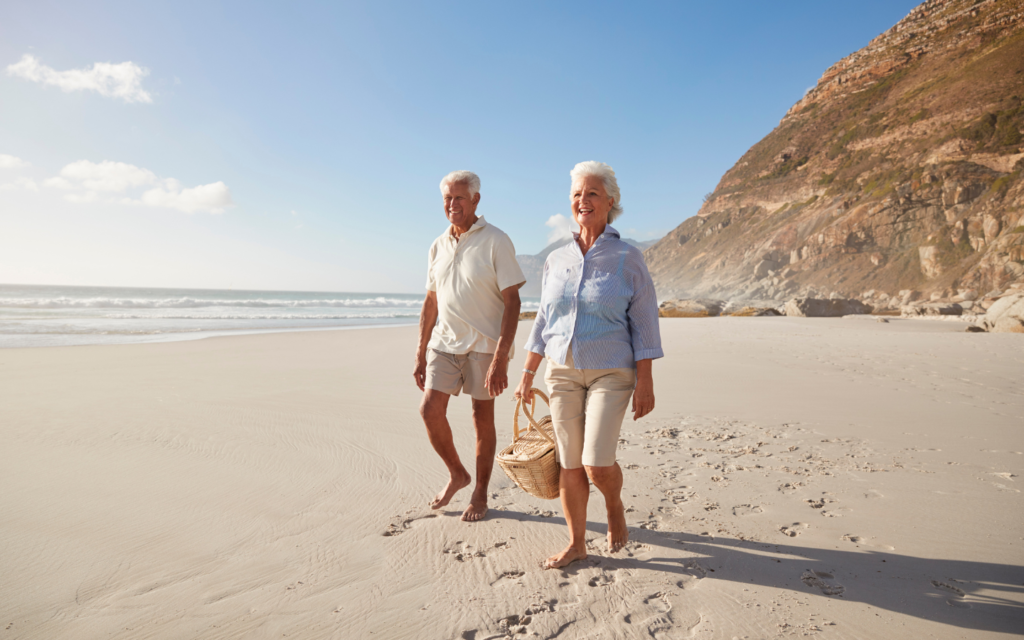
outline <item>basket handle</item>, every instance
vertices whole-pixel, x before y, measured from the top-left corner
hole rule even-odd
[[[529,423],[529,427],[526,432],[532,429],[537,431],[546,439],[553,444],[555,444],[554,440],[538,425],[533,416],[535,410],[536,400],[537,396],[541,397],[550,409],[550,401],[547,395],[539,389],[533,387],[533,401],[528,405],[524,404],[523,399],[519,398],[515,409],[513,426],[514,428],[514,441],[519,440],[519,413],[521,408]]]

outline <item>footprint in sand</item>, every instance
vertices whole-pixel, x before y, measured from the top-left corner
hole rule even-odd
[[[588,580],[588,585],[591,587],[601,587],[608,586],[616,582],[616,577],[612,574],[602,573]]]
[[[682,563],[681,572],[684,577],[676,582],[676,586],[681,589],[694,589],[698,584],[698,582],[706,577],[709,570],[694,560],[689,560]]]
[[[390,524],[386,530],[381,535],[385,537],[391,537],[403,533],[412,527],[413,523],[419,520],[424,519],[435,518],[439,514],[427,514],[419,517],[407,518],[400,522]]]
[[[471,545],[466,545],[460,549],[461,548],[449,548],[443,550],[443,554],[453,555],[458,562],[464,562],[481,557],[486,557],[486,554],[482,551],[473,551]],[[461,542],[457,542],[456,544],[461,544]]]
[[[507,541],[502,541],[504,542],[499,542],[494,545],[495,548],[503,550],[511,548],[511,544]]]
[[[833,498],[826,496],[821,497],[823,498],[815,499],[805,499],[804,502],[808,504],[811,508],[816,509],[821,509],[827,504],[835,502]]]
[[[520,570],[511,570],[503,572],[496,580],[491,583],[491,587],[501,584],[515,582],[525,574],[525,572]]]
[[[801,575],[801,580],[805,585],[816,588],[822,592],[826,596],[841,595],[846,588],[836,582],[832,574],[818,571],[808,570]]]
[[[860,546],[865,546],[882,549],[889,551],[893,551],[895,547],[875,542],[872,538],[868,537],[849,534],[842,535],[842,540],[850,542]]]
[[[865,498],[873,499],[874,498],[880,498],[884,497],[880,491],[872,489],[872,490],[867,491],[864,495]]]
[[[526,611],[526,616],[532,616],[541,613],[553,612],[557,610],[558,600],[556,599],[550,599],[539,603],[531,604]]]
[[[797,522],[790,525],[780,527],[780,532],[790,537],[798,537],[803,531],[809,527],[808,523]]]
[[[793,483],[788,482],[778,487],[778,491],[779,491],[785,494],[791,493],[796,491],[800,487],[804,484],[799,482]]]
[[[851,511],[851,509],[846,507],[839,507],[834,509],[822,510],[821,515],[825,517],[835,518],[836,517],[841,517],[845,515]]]
[[[527,627],[533,619],[528,615],[520,615],[514,614],[500,619],[497,621],[499,629],[505,634],[505,637],[513,637],[518,634],[527,634]]]
[[[763,507],[756,505],[743,504],[743,505],[734,506],[732,510],[733,515],[738,516],[745,516],[763,513]]]
[[[960,598],[965,598],[966,596],[965,592],[959,588],[947,582],[932,580],[931,584],[937,588],[947,592],[951,593]],[[957,582],[954,580],[950,580],[950,582]]]

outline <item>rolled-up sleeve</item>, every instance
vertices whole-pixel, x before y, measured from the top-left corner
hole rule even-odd
[[[657,299],[654,284],[644,261],[639,258],[633,275],[634,285],[634,292],[627,312],[634,355],[634,360],[654,359],[664,357],[660,335]]]
[[[544,294],[545,288],[544,284],[548,276],[548,266],[546,262],[543,271],[541,288],[542,294],[538,312],[525,347],[527,351],[543,355],[545,355],[546,347],[546,342],[543,336],[547,323]]]

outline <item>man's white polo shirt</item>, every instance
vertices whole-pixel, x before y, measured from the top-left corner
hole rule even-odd
[[[452,354],[465,354],[470,352],[495,353],[504,307],[501,290],[525,283],[525,277],[516,259],[513,243],[505,233],[480,218],[456,241],[451,226],[433,242],[429,251],[427,289],[436,292],[438,304],[438,320],[428,345],[430,349]]]

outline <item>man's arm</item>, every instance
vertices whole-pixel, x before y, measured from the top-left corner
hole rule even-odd
[[[421,310],[419,328],[419,341],[416,354],[416,366],[414,372],[414,380],[421,391],[425,390],[426,356],[429,341],[438,317],[438,309],[436,291],[428,291]]]
[[[507,371],[510,351],[514,342],[515,334],[518,326],[521,304],[519,289],[523,284],[516,284],[501,291],[504,302],[504,310],[501,323],[500,335],[491,365],[489,367],[485,381],[485,385],[492,397],[500,395],[508,386]]]

